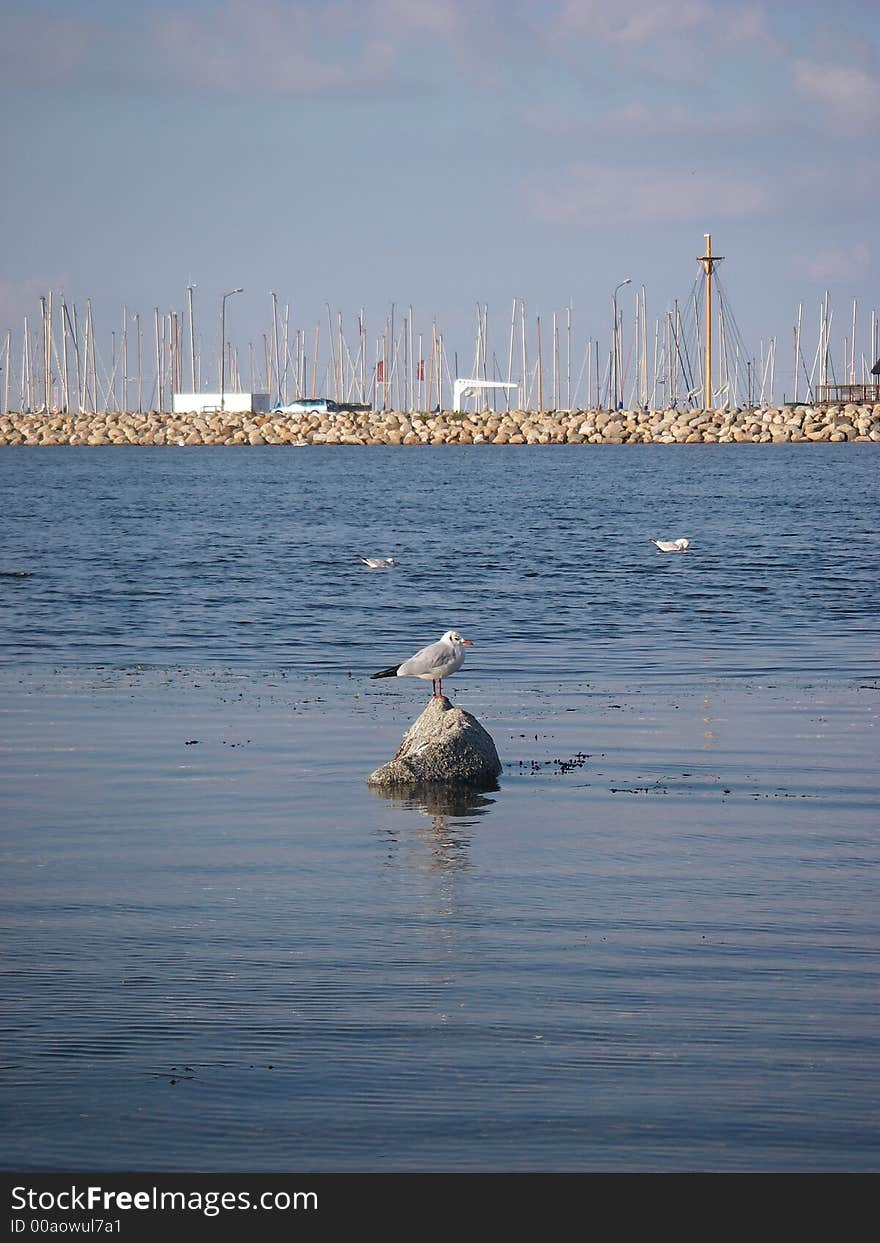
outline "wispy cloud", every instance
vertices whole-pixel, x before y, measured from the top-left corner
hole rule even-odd
[[[768,195],[762,187],[743,179],[698,177],[696,173],[681,177],[637,167],[581,162],[561,171],[538,186],[523,186],[523,195],[536,216],[550,222],[561,223],[581,221],[642,223],[705,220],[708,214],[717,219],[743,218],[762,214],[769,205]]]
[[[0,85],[46,82],[47,65],[51,68],[50,85],[81,81],[96,84],[127,82],[227,94],[256,90],[269,95],[307,95],[345,93],[382,84],[440,48],[463,62],[475,44],[483,44],[496,12],[497,0],[253,0],[225,0],[190,6],[158,0],[135,15],[122,8],[110,17],[87,13],[64,18],[35,10],[3,19],[0,31]]]
[[[859,242],[846,249],[828,249],[802,259],[803,269],[810,278],[819,283],[832,283],[863,278],[871,263],[871,250],[867,243]]]
[[[559,10],[559,24],[566,31],[588,34],[607,42],[623,44],[643,44],[661,35],[669,35],[697,29],[706,25],[710,14],[710,6],[706,0],[630,0],[626,3],[609,4],[607,0],[563,0]]]
[[[221,0],[213,9],[210,24],[199,14],[175,10],[156,13],[153,29],[159,53],[179,79],[196,88],[232,93],[245,89],[280,95],[338,94],[379,87],[395,81],[413,82],[439,54],[451,70],[464,73],[469,81],[492,82],[494,50],[511,23],[504,0]]]
[[[471,17],[480,10],[486,10],[486,4],[469,3],[465,0],[362,0],[349,6],[349,19],[364,22],[373,28],[380,27],[386,32],[407,30],[452,37],[471,26]]]
[[[771,31],[764,5],[757,3],[737,3],[732,0],[625,0],[617,4],[604,0],[561,0],[556,21],[561,32],[586,35],[604,42],[630,48],[649,44],[658,40],[700,35],[730,43],[761,43],[767,51],[776,47],[776,40]]]
[[[257,89],[273,94],[291,95],[329,93],[353,88],[383,79],[395,57],[390,44],[380,35],[351,39],[347,4],[314,7],[303,3],[284,4],[277,0],[226,0],[208,25],[202,15],[179,12],[157,16],[154,30],[158,47],[172,68],[188,86],[226,93]]]
[[[575,118],[556,109],[540,108],[527,109],[524,120],[534,131],[550,136],[571,137],[598,133],[629,138],[673,138],[700,135],[744,136],[767,132],[782,121],[775,120],[759,108],[732,106],[729,111],[696,111],[683,105],[649,105],[640,101],[634,101],[622,107]]]
[[[792,78],[795,89],[800,95],[815,102],[838,127],[855,126],[859,128],[876,130],[880,111],[880,78],[869,70],[858,66],[811,62],[799,59],[792,67]]]
[[[86,62],[91,33],[87,24],[71,19],[40,20],[31,15],[23,15],[0,18],[0,82],[19,85],[43,81],[48,70],[53,81],[70,79]]]
[[[5,20],[0,38],[0,82],[35,82],[51,66],[51,84],[80,80],[94,84],[146,84],[230,94],[246,90],[279,95],[343,93],[415,77],[434,57],[468,80],[489,87],[497,64],[539,47],[558,73],[560,50],[573,43],[606,44],[624,54],[636,48],[650,49],[659,41],[713,40],[729,45],[740,40],[772,44],[762,5],[731,0],[584,0],[520,0],[512,5],[508,0],[213,0],[187,5],[175,0],[154,0],[154,4],[135,10],[123,5],[107,12],[82,5],[63,18],[35,7]],[[679,72],[678,61],[651,54],[642,69],[658,77]]]

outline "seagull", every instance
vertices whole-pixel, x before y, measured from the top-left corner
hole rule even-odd
[[[390,667],[372,674],[370,679],[410,676],[432,681],[432,698],[442,698],[442,679],[458,671],[463,666],[465,655],[464,647],[473,646],[472,641],[464,638],[455,630],[449,630],[437,641],[421,649],[401,664]],[[436,686],[439,681],[439,692]]]
[[[673,541],[669,541],[651,540],[661,552],[684,552],[688,549],[690,541],[685,538],[680,538]]]
[[[358,558],[368,569],[380,569],[393,568],[399,564],[395,558],[391,557],[384,558],[376,557],[361,557]]]

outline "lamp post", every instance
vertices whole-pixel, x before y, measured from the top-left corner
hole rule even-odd
[[[221,413],[224,409],[225,391],[225,309],[226,299],[234,294],[243,292],[243,289],[239,287],[224,294],[222,298],[221,311],[221,360],[220,383],[220,407]]]
[[[618,321],[617,291],[630,283],[632,278],[626,278],[615,287],[612,297],[613,311],[612,361],[613,367],[613,407],[616,411],[623,396],[619,392],[621,382],[620,377],[620,347]]]

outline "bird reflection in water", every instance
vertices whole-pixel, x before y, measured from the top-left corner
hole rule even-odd
[[[419,824],[417,831],[419,841],[429,847],[430,866],[448,870],[458,870],[468,866],[467,850],[470,844],[470,835],[466,830],[472,828],[478,818],[486,814],[496,801],[490,796],[499,789],[497,782],[488,787],[477,789],[472,786],[454,786],[445,784],[389,787],[375,786],[369,787],[376,796],[394,805],[395,809],[415,812],[430,819],[430,827]],[[396,839],[400,834],[389,828],[390,835]]]

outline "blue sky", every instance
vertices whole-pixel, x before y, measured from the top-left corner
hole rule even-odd
[[[412,305],[417,329],[428,334],[435,319],[466,374],[473,355],[478,305],[488,307],[489,346],[506,365],[511,302],[523,299],[529,323],[570,315],[575,342],[610,338],[610,293],[625,276],[633,282],[618,295],[626,322],[644,285],[649,324],[692,291],[705,233],[711,232],[729,305],[750,351],[776,337],[780,389],[790,386],[792,329],[802,303],[806,354],[815,349],[820,299],[829,291],[839,354],[857,302],[857,351],[870,353],[870,312],[880,306],[878,271],[880,68],[877,0],[739,2],[735,0],[512,0],[153,0],[148,6],[120,0],[1,0],[0,15],[4,248],[0,278],[0,332],[20,334],[23,317],[39,318],[39,298],[50,289],[83,307],[90,297],[99,338],[121,323],[122,311],[184,310],[190,283],[205,354],[215,348],[221,294],[241,285],[245,291],[227,304],[227,334],[243,351],[271,327],[271,290],[304,331],[341,313],[347,337],[356,336],[358,311],[365,307],[368,336],[381,332],[393,302],[398,318]]]

